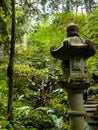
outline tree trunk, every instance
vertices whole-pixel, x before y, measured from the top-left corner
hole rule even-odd
[[[79,1],[80,0],[76,0],[76,15],[78,13]]]
[[[12,104],[13,90],[13,76],[14,62],[15,47],[15,0],[11,0],[12,2],[12,22],[11,37],[11,45],[10,54],[8,67],[7,71],[8,81],[8,86],[9,90],[8,97],[8,107],[7,111],[8,115],[8,122],[9,120],[11,124],[13,120],[12,108]]]
[[[70,0],[66,0],[66,11],[70,11],[71,7],[70,6]]]
[[[89,0],[89,7],[90,13],[91,13],[93,2],[93,0]]]
[[[93,3],[93,0],[84,0],[85,7],[87,15],[88,15],[88,17],[91,12],[92,7]]]

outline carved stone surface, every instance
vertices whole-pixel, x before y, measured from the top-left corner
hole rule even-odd
[[[60,47],[56,49],[56,47],[51,47],[51,49],[50,50],[53,57],[58,59],[62,60],[62,66],[63,74],[65,79],[62,81],[61,82],[61,87],[67,90],[69,99],[69,109],[68,113],[70,118],[70,130],[84,130],[84,115],[85,113],[83,107],[83,100],[82,98],[83,90],[91,85],[91,80],[87,78],[86,73],[86,59],[92,56],[96,53],[96,49],[93,44],[90,40],[86,40],[80,37],[79,36],[79,27],[75,24],[70,24],[67,28],[67,38],[63,42]]]
[[[84,62],[83,58],[79,57],[74,57],[76,58],[71,58],[70,61],[70,74],[69,75],[71,79],[75,79],[75,77],[85,77],[84,68],[85,60]]]
[[[62,67],[63,65],[62,71],[63,69],[63,73],[65,76],[65,78],[75,79],[76,76],[76,78],[78,77],[82,77],[82,76],[86,77],[85,74],[86,67],[85,64],[85,59],[86,59],[92,56],[96,53],[96,49],[94,45],[90,40],[86,40],[80,37],[79,36],[79,27],[75,24],[70,24],[67,28],[67,33],[68,38],[65,39],[59,48],[56,49],[56,47],[51,47],[51,49],[50,50],[53,57],[58,59],[62,60],[63,64]],[[69,60],[69,70],[68,67],[66,67],[66,64]]]
[[[65,40],[64,40],[60,47],[56,49],[57,48],[51,47],[50,50],[53,57],[61,60],[66,60],[71,58],[74,57],[80,56],[84,58],[84,59],[88,58],[92,56],[96,53],[96,49],[91,41],[87,40],[85,40],[76,36],[68,38]]]
[[[72,71],[81,71],[81,59],[79,57],[75,57],[77,58],[71,59],[71,63]]]

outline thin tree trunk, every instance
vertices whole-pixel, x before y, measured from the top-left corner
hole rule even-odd
[[[92,9],[93,0],[89,0],[89,6],[90,14]]]
[[[79,1],[80,0],[76,0],[76,15],[78,13]]]
[[[93,0],[84,0],[85,7],[87,15],[88,17],[91,11]]]
[[[10,122],[11,124],[13,120],[12,108],[12,104],[13,98],[12,100],[13,94],[13,76],[14,62],[15,47],[15,0],[11,0],[12,2],[12,22],[11,37],[11,45],[10,54],[8,67],[7,71],[8,81],[8,86],[9,90],[8,95],[8,107],[7,111],[8,115],[8,119]]]
[[[70,6],[70,0],[66,0],[66,10],[69,11],[70,11],[71,7]]]

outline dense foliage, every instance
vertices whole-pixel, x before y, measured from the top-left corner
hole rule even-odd
[[[79,25],[80,29],[80,36],[86,39],[91,39],[98,48],[98,19],[97,15],[98,13],[97,2],[93,0],[92,5],[87,1],[79,1],[79,3],[73,1],[67,0],[60,0],[61,1],[49,0],[50,1],[44,0],[35,1],[29,0],[16,0],[16,37],[14,63],[14,73],[13,77],[14,81],[13,92],[13,121],[11,125],[7,120],[8,116],[6,111],[8,106],[8,86],[7,67],[8,67],[11,42],[11,3],[5,0],[1,0],[0,3],[0,100],[0,109],[1,107],[0,116],[0,125],[1,129],[18,130],[63,130],[64,128],[69,129],[69,119],[67,114],[68,106],[68,97],[67,92],[60,87],[59,81],[62,77],[62,72],[60,64],[60,61],[53,59],[50,54],[50,47],[56,45],[54,46],[59,46],[66,37],[66,29],[67,25],[71,23],[71,19],[74,18],[74,22]],[[98,74],[98,52],[95,55],[87,60],[87,68],[90,76],[92,76],[92,73]],[[85,9],[87,14],[82,13]],[[78,12],[80,7],[82,12]]]

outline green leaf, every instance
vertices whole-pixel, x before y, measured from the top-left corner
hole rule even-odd
[[[84,122],[84,130],[91,130],[91,129],[87,122]]]

